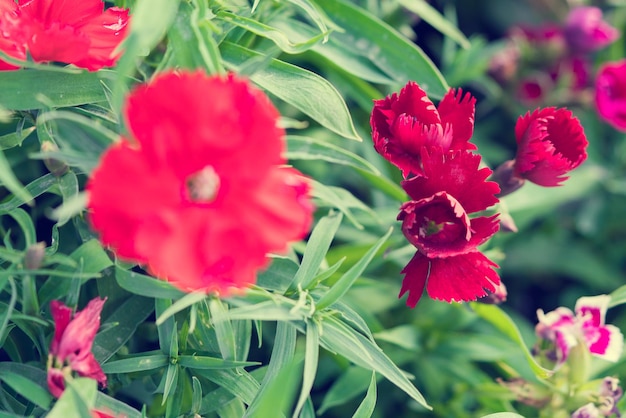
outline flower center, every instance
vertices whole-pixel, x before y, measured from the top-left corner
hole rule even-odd
[[[209,203],[213,201],[217,195],[220,185],[220,179],[212,166],[206,166],[201,170],[189,176],[186,182],[186,186],[189,198],[195,202]]]

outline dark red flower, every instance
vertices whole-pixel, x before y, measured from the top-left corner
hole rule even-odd
[[[208,76],[200,72],[163,74],[132,92],[126,103],[125,116],[132,138],[124,138],[106,152],[87,185],[91,224],[100,234],[103,243],[111,247],[118,256],[145,264],[156,275],[187,291],[215,291],[227,296],[233,289],[245,287],[255,282],[257,271],[267,265],[266,253],[284,251],[289,241],[301,239],[308,231],[312,218],[307,183],[300,173],[284,166],[284,131],[277,126],[279,114],[266,96],[246,81],[235,77]]]
[[[410,173],[417,174],[423,172],[420,155],[422,147],[439,147],[445,151],[475,149],[475,145],[468,142],[472,135],[474,125],[475,99],[468,92],[464,95],[461,89],[449,91],[436,108],[417,83],[411,81],[399,92],[380,100],[375,100],[370,120],[374,145],[378,153],[402,170],[405,179]]]
[[[91,350],[95,336],[100,325],[100,315],[105,299],[95,298],[89,302],[83,310],[73,315],[72,310],[61,302],[56,300],[51,302],[51,314],[55,324],[55,332],[50,346],[48,362],[48,373],[47,378],[49,390],[54,397],[60,397],[65,388],[65,378],[73,371],[84,377],[95,379],[101,386],[106,386],[107,379]]]
[[[577,54],[586,54],[605,47],[615,41],[620,35],[619,31],[604,20],[602,10],[596,7],[585,6],[581,7],[577,7],[571,10],[566,20],[564,30],[565,38],[571,51]]]
[[[20,0],[17,5],[11,0],[0,0],[0,50],[12,57],[24,61],[27,53],[36,62],[44,62],[57,61],[71,64],[93,71],[115,64],[120,55],[115,51],[125,38],[129,21],[128,10],[114,7],[104,10],[103,0]],[[0,69],[15,69],[13,65],[1,61]]]
[[[568,178],[564,175],[578,166],[587,158],[586,149],[588,143],[582,127],[578,119],[568,109],[549,107],[529,112],[519,118],[516,124],[515,131],[518,147],[513,171],[515,176],[526,179],[539,185],[547,187],[557,186]]]
[[[469,214],[484,210],[498,202],[496,195],[499,191],[498,184],[485,180],[492,172],[487,168],[479,169],[480,157],[468,151],[454,151],[442,152],[436,148],[429,151],[423,148],[422,154],[423,174],[404,181],[402,186],[412,200],[402,205],[398,217],[402,222],[402,231],[406,237],[418,250],[414,257],[402,271],[405,275],[400,296],[409,291],[407,305],[414,307],[420,298],[425,286],[431,298],[448,301],[463,301],[474,300],[487,294],[485,289],[494,292],[500,280],[493,268],[497,266],[478,251],[477,247],[487,241],[499,228],[497,216],[470,218]]]
[[[621,61],[606,63],[600,69],[596,78],[595,95],[596,108],[600,116],[607,122],[620,131],[626,131],[626,59]]]

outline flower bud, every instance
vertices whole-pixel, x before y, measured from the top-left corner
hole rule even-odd
[[[56,159],[52,158],[44,158],[43,162],[47,169],[56,177],[60,177],[69,171],[69,167],[65,163]],[[48,141],[44,141],[41,145],[41,152],[45,154],[46,153],[55,152],[59,150],[56,144],[52,142]]]

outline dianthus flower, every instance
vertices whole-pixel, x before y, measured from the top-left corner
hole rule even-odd
[[[380,100],[375,100],[370,120],[374,145],[377,152],[400,169],[406,179],[411,174],[418,174],[422,173],[421,152],[422,147],[438,147],[445,151],[475,149],[475,145],[468,142],[473,133],[475,108],[475,99],[468,92],[464,95],[462,90],[450,90],[436,107],[417,83],[411,81],[399,92]]]
[[[499,267],[478,251],[477,247],[488,240],[499,228],[497,216],[469,218],[469,214],[484,210],[498,201],[495,196],[499,191],[498,185],[485,179],[492,173],[488,168],[479,169],[481,157],[468,151],[453,151],[443,152],[439,149],[424,150],[421,154],[423,174],[404,181],[402,186],[412,200],[401,205],[398,220],[402,220],[402,230],[406,238],[417,248],[417,252],[402,272],[405,276],[400,294],[409,293],[407,305],[413,307],[417,304],[425,286],[430,298],[448,301],[469,301],[487,295],[487,291],[494,293],[500,282],[498,275],[493,269]]]
[[[538,109],[519,118],[516,124],[515,131],[518,147],[513,169],[513,175],[545,187],[557,186],[568,178],[565,174],[577,167],[587,158],[586,149],[588,143],[579,120],[568,109],[550,107],[548,108]]]
[[[597,74],[595,86],[595,102],[597,111],[601,117],[615,128],[621,131],[626,131],[626,59],[620,61],[607,63],[602,66]]]
[[[579,344],[584,344],[591,354],[597,357],[614,362],[618,360],[622,354],[624,339],[619,329],[612,325],[605,325],[605,317],[611,297],[606,294],[593,297],[582,297],[576,302],[575,313],[564,307],[560,307],[555,310],[545,314],[541,309],[537,311],[538,323],[535,330],[540,340],[554,344],[554,360],[559,364],[566,361],[571,349]]]
[[[27,54],[36,62],[45,62],[56,61],[71,64],[93,71],[115,64],[120,55],[115,51],[125,38],[129,22],[128,9],[113,7],[104,10],[103,0],[19,0],[17,4],[12,0],[0,0],[0,50],[11,57],[20,60],[26,60]],[[0,60],[0,70],[15,69],[15,66]]]
[[[616,40],[620,35],[619,31],[604,20],[602,10],[596,7],[586,6],[573,8],[568,15],[565,24],[563,32],[569,48],[573,53],[582,54],[586,54],[603,48]]]
[[[55,332],[50,346],[47,370],[47,380],[49,390],[54,397],[60,397],[65,388],[65,378],[71,376],[72,370],[81,376],[94,379],[102,386],[106,386],[107,379],[91,350],[95,336],[100,325],[100,315],[105,299],[95,298],[89,302],[83,310],[73,315],[72,310],[61,302],[56,300],[51,302],[51,314],[55,324]]]
[[[208,76],[198,71],[161,74],[150,83],[136,88],[127,99],[124,113],[131,135],[107,150],[87,185],[89,220],[105,245],[110,246],[119,257],[145,264],[152,273],[187,291],[216,291],[223,296],[235,289],[255,283],[257,271],[267,265],[266,253],[284,251],[289,241],[301,239],[309,230],[312,208],[308,198],[308,184],[297,170],[281,166],[286,163],[282,155],[285,149],[283,129],[277,126],[279,115],[267,96],[244,80],[233,76]]]

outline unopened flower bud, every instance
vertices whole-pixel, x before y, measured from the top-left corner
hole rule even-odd
[[[45,242],[39,242],[34,244],[27,248],[25,253],[24,260],[24,267],[28,270],[36,270],[40,267],[45,256]]]
[[[60,177],[69,171],[69,167],[63,162],[53,158],[44,158],[43,160],[44,164],[49,171],[56,177]],[[52,142],[48,141],[44,141],[41,145],[41,153],[55,152],[59,150],[57,146]]]
[[[490,292],[487,296],[478,299],[478,302],[486,304],[494,304],[498,305],[506,301],[507,297],[507,290],[505,285],[502,282],[496,287],[494,292]]]

